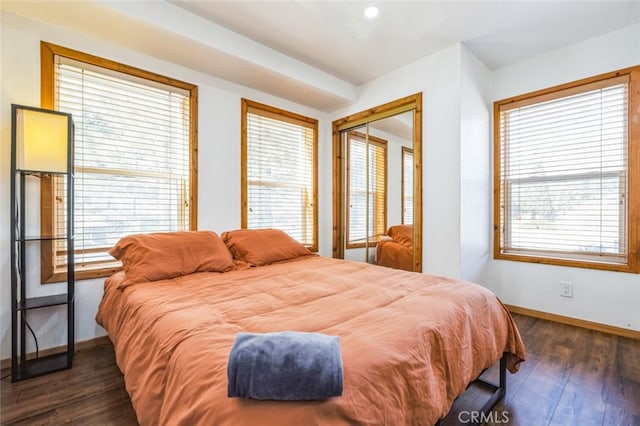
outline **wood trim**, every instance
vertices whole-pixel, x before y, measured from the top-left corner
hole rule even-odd
[[[41,42],[40,47],[41,77],[41,108],[53,109],[54,103],[54,88],[55,84],[54,71],[54,60],[55,56],[53,51],[47,43]],[[55,220],[55,200],[53,178],[49,176],[41,179],[40,188],[40,200],[41,212],[40,229],[41,235],[52,235],[55,228],[54,224]],[[54,243],[50,240],[41,241],[40,254],[41,265],[40,269],[41,281],[43,283],[64,281],[60,277],[55,276],[53,259],[55,255],[54,250]],[[50,281],[55,277],[55,281]]]
[[[414,271],[422,272],[423,247],[423,191],[422,187],[423,181],[423,158],[422,160],[423,152],[422,146],[423,142],[422,126],[423,120],[423,112],[422,93],[415,94],[414,127],[414,138],[413,142],[414,156],[414,201],[413,224],[413,243],[414,265]]]
[[[381,210],[383,221],[382,227],[374,225],[374,235],[380,235],[385,233],[387,229],[387,212],[388,190],[388,150],[387,152],[388,141],[384,139],[375,136],[369,135],[369,143],[377,147],[382,149],[383,154],[384,184],[384,200],[382,208],[378,208],[376,203],[373,216],[377,218]],[[348,136],[348,141],[346,149],[346,174],[345,178],[346,188],[346,201],[350,200],[351,191],[350,190],[350,152],[351,146],[350,142],[352,139],[366,144],[367,139],[366,134],[353,130],[347,132]],[[346,249],[363,248],[368,247],[373,247],[377,246],[377,242],[350,243],[350,207],[345,210],[345,217],[346,234],[345,238],[346,244]],[[375,171],[379,174],[379,169]]]
[[[387,145],[388,141],[382,138],[373,135],[369,135],[369,144],[376,145],[385,149]],[[366,138],[366,134],[358,131],[353,130],[348,132],[350,139],[354,139],[362,142],[366,142],[367,136]]]
[[[41,235],[52,235],[55,228],[55,198],[53,177],[49,176],[42,178],[40,182],[40,200],[41,212],[40,229]],[[53,262],[55,255],[54,241],[50,240],[44,240],[40,242],[41,278],[41,283],[47,283],[55,274],[51,273],[55,270]]]
[[[241,171],[241,228],[246,229],[248,226],[248,182],[247,175],[248,171],[247,162],[247,156],[248,134],[247,123],[248,105],[250,101],[243,98],[241,100],[241,163],[240,167]]]
[[[635,66],[582,79],[531,92],[494,102],[494,107],[497,103],[501,108],[506,108],[508,104],[511,104],[525,100],[547,95],[553,93],[571,89],[582,86],[588,85],[602,80],[606,80],[626,75],[638,70],[640,66]]]
[[[192,84],[190,90],[190,131],[189,135],[190,151],[190,180],[189,197],[190,201],[189,210],[189,226],[190,230],[198,230],[198,224],[198,142],[198,86]]]
[[[75,269],[75,281],[91,279],[108,277],[122,270],[122,267],[110,267],[106,268],[98,268],[82,270]],[[66,280],[67,276],[67,272],[54,272],[46,276],[42,272],[42,284],[46,284],[62,282]]]
[[[312,118],[308,117],[292,112],[287,111],[246,99],[244,99],[247,104],[247,113],[251,113],[279,121],[285,122],[291,124],[305,127],[313,130],[317,120]]]
[[[65,57],[92,65],[135,76],[143,79],[157,82],[185,90],[190,92],[197,86],[186,82],[131,66],[114,61],[89,54],[47,42],[41,40],[41,46],[45,46],[53,55],[57,55]],[[53,72],[53,64],[51,70]]]
[[[55,79],[54,74],[55,55],[51,44],[41,41],[40,46],[41,83],[41,108],[53,109],[54,105]]]
[[[95,247],[97,248],[85,249],[75,249],[73,253],[80,254],[103,253],[108,251],[112,247]],[[58,255],[65,255],[69,252],[66,250],[62,250],[55,253]]]
[[[109,337],[105,335],[91,339],[75,342],[75,349],[74,353],[85,351],[101,345],[111,344],[111,341]],[[43,357],[54,354],[63,352],[66,350],[66,346],[59,346],[57,347],[49,348],[39,351],[39,356]],[[0,369],[11,368],[11,358],[6,358],[1,360],[0,361]],[[32,359],[35,358],[35,351],[30,353],[26,354],[28,359]]]
[[[350,244],[351,234],[350,236],[351,212],[351,207],[350,202],[351,192],[350,188],[351,182],[351,141],[352,135],[360,132],[346,131],[346,137],[345,146],[343,151],[345,156],[344,171],[345,171],[344,182],[344,194],[345,198],[344,211],[344,215],[345,221],[344,226],[345,244],[344,251],[355,248],[363,248],[367,246],[365,243],[354,244]],[[365,253],[365,257],[367,257],[369,253]],[[364,139],[366,140],[366,135]]]
[[[557,99],[616,85],[628,83],[629,79],[628,74],[619,75],[617,74],[609,78],[597,79],[591,82],[586,83],[574,84],[580,82],[569,83],[568,86],[557,89],[545,89],[538,95],[533,96],[525,95],[519,99],[512,98],[509,102],[505,103],[501,101],[500,110],[502,112],[538,103],[546,102]]]
[[[343,145],[341,142],[342,135],[338,129],[336,122],[332,122],[332,168],[333,174],[332,185],[333,201],[332,205],[333,227],[332,231],[333,237],[333,247],[332,254],[333,258],[344,259],[344,241],[345,219],[343,214],[344,200],[344,188],[342,184],[344,181],[344,172],[343,168],[346,162],[344,156]]]
[[[636,340],[640,340],[640,331],[633,330],[579,319],[545,312],[517,306],[505,304],[505,307],[512,313],[520,314],[531,317],[547,320],[578,327],[610,334]]]
[[[633,273],[636,272],[628,263],[614,263],[587,261],[571,259],[546,257],[541,257],[530,255],[522,255],[502,253],[500,252],[500,248],[498,248],[498,254],[494,256],[496,259],[514,261],[552,265],[570,267],[574,267],[612,271]]]
[[[313,162],[313,193],[312,197],[313,201],[313,245],[309,250],[317,252],[319,249],[319,210],[318,203],[319,205],[318,191],[319,149],[318,145],[319,137],[318,133],[319,129],[319,125],[318,120],[315,120],[313,131],[314,135],[313,150],[314,161]]]
[[[182,81],[99,57],[50,43],[41,40],[40,45],[41,73],[41,107],[53,109],[55,102],[55,59],[56,55],[103,68],[188,91],[190,112],[189,121],[189,153],[190,171],[189,194],[189,230],[198,230],[197,222],[198,198],[198,86]],[[55,221],[54,192],[48,179],[43,179],[41,185],[41,229],[42,235],[47,235],[52,233]],[[53,244],[45,241],[41,246],[41,283],[52,283],[66,280],[67,272],[56,272],[53,263]],[[121,268],[108,267],[99,269],[77,270],[75,276],[77,280],[105,277],[121,270]]]
[[[339,119],[332,122],[333,148],[333,258],[344,258],[345,226],[344,210],[345,204],[343,184],[345,179],[344,175],[345,159],[342,150],[341,132],[374,121],[401,113],[413,110],[413,128],[414,134],[413,138],[414,160],[414,244],[414,271],[421,272],[422,267],[422,92],[395,100]]]
[[[347,249],[351,249],[364,248],[368,246],[364,243],[353,243],[346,246]],[[370,241],[368,245],[369,248],[373,248],[377,247],[377,246],[380,241]]]
[[[640,274],[640,66],[633,67],[629,74],[630,80],[629,84],[628,99],[629,104],[628,113],[628,121],[629,125],[628,134],[628,185],[629,187],[627,196],[628,210],[627,239],[628,245],[628,265],[631,270]]]
[[[313,192],[312,196],[313,212],[313,229],[312,246],[308,248],[314,252],[318,251],[318,148],[318,120],[313,118],[243,98],[241,98],[241,214],[241,228],[248,228],[248,181],[247,176],[248,168],[247,164],[248,146],[248,137],[247,114],[252,113],[265,116],[270,118],[305,127],[313,131],[313,159],[312,163],[313,183]]]
[[[640,65],[567,83],[494,102],[493,114],[494,170],[494,203],[493,250],[495,259],[536,263],[633,273],[640,273]],[[502,179],[500,126],[502,111],[536,102],[540,99],[546,100],[564,96],[568,93],[577,93],[591,87],[595,88],[629,81],[628,90],[628,152],[627,227],[627,263],[602,262],[524,255],[506,254],[501,251],[502,220],[500,200]]]
[[[383,204],[382,208],[383,212],[383,220],[382,227],[376,227],[374,223],[374,231],[378,234],[385,234],[388,228],[388,200],[389,188],[388,183],[389,166],[388,157],[389,153],[388,149],[388,145],[386,142],[383,148],[383,153],[384,173],[382,177],[384,181],[384,185]],[[379,179],[381,176],[380,170],[375,170],[377,171],[377,175],[376,179]]]
[[[375,121],[415,109],[418,98],[418,96],[421,102],[421,93],[412,95],[389,102],[339,119],[333,122],[339,131],[345,130],[360,126],[366,123]]]
[[[502,189],[501,186],[501,179],[502,175],[501,168],[501,147],[500,126],[501,118],[500,107],[496,101],[493,107],[493,131],[494,141],[493,139],[494,150],[493,167],[494,171],[493,175],[494,179],[493,194],[494,199],[493,216],[494,221],[493,230],[493,253],[495,259],[499,258],[500,254],[502,227],[500,198]]]

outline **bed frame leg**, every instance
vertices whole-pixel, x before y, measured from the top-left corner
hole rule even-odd
[[[479,378],[472,382],[490,389],[492,393],[489,399],[479,411],[482,413],[484,418],[490,418],[489,414],[496,404],[503,399],[506,394],[506,354],[503,355],[499,362],[499,384],[497,385]],[[440,426],[444,419],[440,419],[434,426]]]
[[[480,385],[487,387],[493,391],[492,395],[489,399],[483,406],[480,411],[487,416],[497,403],[503,399],[506,394],[506,354],[503,354],[503,356],[500,360],[499,371],[499,383],[498,385],[491,383],[479,378],[474,382]]]

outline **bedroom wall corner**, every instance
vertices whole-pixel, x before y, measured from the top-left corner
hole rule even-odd
[[[358,100],[347,107],[332,113],[332,120],[419,92],[423,93],[423,207],[423,273],[460,278],[460,161],[460,44],[456,44],[391,72],[359,87],[358,91],[359,95]]]
[[[490,103],[491,73],[471,52],[463,43],[461,49],[461,67],[460,126],[461,130],[460,145],[460,266],[462,279],[480,283],[484,280],[483,274],[491,252],[491,204],[491,184]]]
[[[505,303],[535,310],[632,330],[640,331],[640,275],[627,273],[499,260],[490,259],[485,268],[484,284],[498,294]],[[640,64],[640,24],[636,24],[519,62],[492,72],[492,89],[491,102],[580,79]],[[560,297],[560,281],[573,282],[574,298]]]

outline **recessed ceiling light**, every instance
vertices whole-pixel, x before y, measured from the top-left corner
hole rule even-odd
[[[364,16],[368,19],[373,19],[378,16],[379,12],[379,11],[378,7],[374,6],[370,6],[364,9]]]

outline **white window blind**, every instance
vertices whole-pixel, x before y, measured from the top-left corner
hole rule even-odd
[[[387,142],[381,139],[369,136],[367,144],[366,135],[351,130],[348,134],[349,139],[348,150],[348,197],[349,201],[347,239],[347,248],[364,246],[366,242],[374,243],[386,232],[386,152]],[[367,146],[369,152],[367,157]]]
[[[75,126],[75,258],[79,268],[100,268],[115,261],[107,252],[122,236],[138,233],[189,230],[190,171],[189,122],[189,95],[188,91],[75,61],[67,58],[57,57],[55,69],[55,109],[73,114]],[[66,253],[63,244],[56,247],[55,267],[60,269],[66,262]],[[62,209],[56,208],[55,222],[58,227],[65,226]],[[63,184],[56,182],[56,197],[64,197]]]
[[[316,141],[317,121],[313,120],[307,121],[284,115],[278,115],[269,111],[249,106],[246,115],[246,227],[251,228],[273,228],[282,230],[301,243],[313,250],[317,250],[316,222],[314,202],[316,195]]]
[[[413,151],[411,148],[403,147],[402,150],[402,224],[413,224],[413,172],[414,168],[413,161]]]
[[[561,258],[624,263],[627,258],[627,148],[628,143],[627,102],[628,85],[626,77],[619,77],[565,90],[558,93],[502,106],[500,110],[500,252]]]

